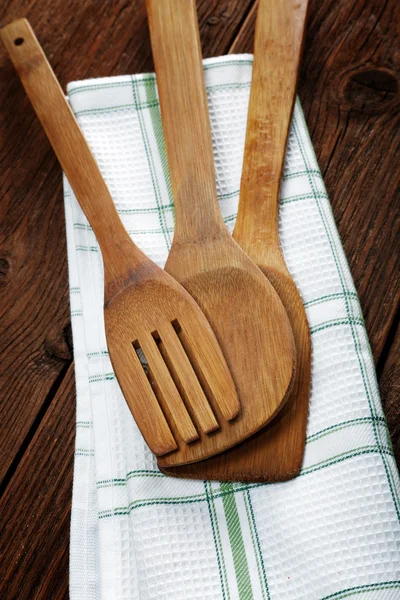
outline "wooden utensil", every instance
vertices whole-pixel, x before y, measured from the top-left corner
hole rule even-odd
[[[268,278],[280,296],[292,326],[297,354],[297,366],[294,384],[289,400],[273,421],[264,429],[250,439],[222,454],[196,464],[167,470],[175,476],[206,479],[273,482],[286,480],[295,476],[300,470],[304,451],[309,399],[311,363],[311,346],[308,324],[301,298],[284,262],[279,242],[278,225],[279,191],[288,134],[292,113],[304,34],[308,0],[259,0],[258,7],[252,80],[238,217],[233,234],[235,239]]]
[[[152,262],[133,244],[120,220],[105,182],[50,66],[28,22],[22,19],[12,23],[0,31],[0,35],[16,68],[27,93],[77,197],[97,237],[103,255],[105,284],[104,305],[105,327],[110,358],[126,400],[145,439],[154,453],[163,457],[164,464],[174,465],[201,459],[221,451],[237,440],[237,434],[232,438],[231,433],[236,431],[235,426],[225,427],[226,423],[238,416],[239,406],[236,391],[223,355],[207,320],[190,295],[170,276]],[[139,347],[144,353],[156,384],[152,387],[137,355]],[[207,381],[207,397],[198,380]],[[164,346],[161,354],[158,345],[160,339]]]
[[[206,315],[223,350],[239,393],[241,412],[234,426],[237,441],[254,433],[266,424],[281,408],[291,387],[294,369],[295,353],[291,328],[281,301],[269,282],[231,237],[223,221],[217,199],[212,144],[195,4],[195,0],[146,0],[168,160],[174,197],[176,218],[174,240],[164,269],[179,281],[194,298]],[[167,466],[162,456],[158,461],[160,468]]]

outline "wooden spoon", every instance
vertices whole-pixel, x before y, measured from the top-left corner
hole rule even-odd
[[[170,276],[152,262],[134,245],[121,222],[101,173],[47,60],[27,20],[17,20],[1,30],[0,34],[34,108],[46,132],[78,200],[94,231],[102,251],[105,283],[104,312],[107,341],[111,361],[126,400],[141,431],[152,451],[163,458],[164,464],[175,465],[198,460],[222,451],[237,441],[238,433],[233,424],[228,428],[225,424],[237,416],[239,407],[236,391],[223,355],[207,320],[190,295]],[[139,347],[145,353],[155,383],[152,387],[137,355]],[[207,397],[199,383],[199,379],[207,383]],[[163,352],[159,351],[158,340],[162,340]]]
[[[304,35],[308,0],[259,0],[255,39],[254,61],[238,215],[233,235],[236,240],[267,277],[279,294],[290,320],[296,345],[297,365],[294,384],[289,400],[274,420],[263,430],[249,440],[217,456],[196,464],[171,469],[167,472],[176,476],[206,479],[273,482],[290,479],[298,473],[301,467],[304,451],[309,400],[311,361],[311,345],[308,324],[301,298],[284,262],[279,242],[278,227],[279,191],[288,134],[292,114]]]
[[[202,308],[214,331],[228,363],[239,393],[241,412],[235,423],[233,436],[239,441],[259,430],[275,415],[285,402],[292,383],[295,359],[295,352],[291,328],[284,308],[271,284],[231,237],[223,221],[217,199],[212,144],[195,4],[195,0],[146,0],[168,160],[174,197],[176,218],[174,240],[164,269],[179,281]],[[160,467],[167,467],[162,456],[158,461]],[[232,428],[227,422],[224,427]]]

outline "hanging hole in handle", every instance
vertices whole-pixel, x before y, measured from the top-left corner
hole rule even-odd
[[[24,42],[24,38],[19,37],[14,40],[14,45],[19,46],[23,44]]]

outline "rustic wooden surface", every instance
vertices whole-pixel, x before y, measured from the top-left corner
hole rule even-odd
[[[0,49],[0,418],[0,518],[0,597],[7,600],[68,599],[68,547],[73,455],[74,417],[74,386],[69,316],[66,247],[60,170],[4,50]],[[309,128],[362,305],[395,448],[400,459],[399,367],[395,360],[399,353],[398,313],[400,290],[398,239],[400,172],[400,59],[398,37],[400,6],[397,0],[310,0],[309,20],[299,90]],[[96,0],[35,0],[9,0],[0,5],[0,25],[19,17],[29,18],[62,84],[77,79],[147,71],[153,68],[143,0],[116,0],[107,3]],[[251,50],[254,22],[254,0],[197,0],[204,56]]]

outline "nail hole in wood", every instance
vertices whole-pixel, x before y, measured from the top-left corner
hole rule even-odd
[[[19,37],[14,40],[14,45],[19,46],[23,44],[24,42],[24,38]]]

